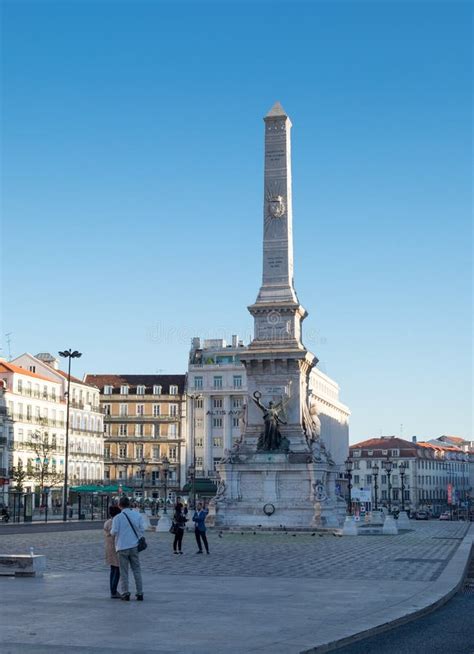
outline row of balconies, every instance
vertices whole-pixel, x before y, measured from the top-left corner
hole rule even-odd
[[[104,458],[104,464],[106,465],[110,464],[131,465],[140,465],[142,461],[142,457],[134,457],[122,456],[121,455]],[[155,459],[151,458],[146,459],[146,465],[161,465],[161,456]],[[177,458],[168,458],[171,465],[179,465],[179,462]]]
[[[65,427],[65,423],[63,420],[53,419],[35,416],[30,415],[21,413],[15,413],[7,412],[7,416],[11,419],[20,422],[31,423],[43,427],[47,426],[63,428]]]

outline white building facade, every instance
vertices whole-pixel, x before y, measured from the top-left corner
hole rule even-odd
[[[8,435],[6,441],[8,456],[3,458],[10,481],[8,491],[13,490],[12,473],[14,468],[23,467],[26,477],[23,483],[24,492],[36,492],[39,480],[33,472],[38,469],[37,455],[29,445],[33,440],[35,433],[47,434],[50,443],[49,462],[49,470],[60,475],[64,475],[65,420],[66,408],[61,389],[61,383],[4,361],[0,361],[0,373],[3,389],[2,398],[6,411]],[[51,493],[52,499],[60,499],[62,485],[58,485]]]
[[[70,390],[69,443],[69,450],[68,473],[70,486],[76,486],[92,483],[103,483],[104,477],[104,432],[103,415],[100,408],[100,390],[71,375]],[[59,369],[59,360],[47,353],[41,353],[35,356],[26,353],[13,360],[14,364],[59,384],[59,391],[65,413],[68,380],[65,372]]]

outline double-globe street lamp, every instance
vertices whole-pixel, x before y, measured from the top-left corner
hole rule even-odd
[[[166,515],[167,511],[167,482],[170,465],[170,463],[167,457],[163,455],[162,462],[162,471],[164,479],[164,512]]]
[[[351,495],[352,483],[351,484],[352,476],[352,471],[353,463],[351,459],[347,458],[345,462],[346,474],[348,481],[348,511],[349,515],[352,515],[352,499]]]
[[[405,509],[405,477],[408,466],[408,462],[402,462],[399,467],[399,472],[401,480],[401,495],[402,493],[401,504],[402,510],[404,513]]]
[[[188,471],[189,479],[192,483],[193,508],[195,509],[196,505],[196,414],[197,402],[203,398],[202,394],[187,394],[192,403],[192,464],[188,466]]]
[[[67,522],[67,510],[68,488],[68,466],[69,444],[69,426],[70,404],[70,392],[71,370],[71,359],[81,357],[83,354],[76,350],[72,351],[71,347],[69,350],[59,351],[60,356],[68,359],[67,393],[66,420],[65,454],[64,482],[63,505],[63,521]]]
[[[141,498],[142,508],[144,511],[145,505],[145,480],[146,466],[146,462],[144,458],[144,456],[143,455],[140,463],[141,485]]]
[[[393,463],[387,456],[387,458],[382,464],[383,467],[387,475],[388,481],[388,506],[389,514],[391,514],[391,475],[393,468]]]
[[[376,463],[372,468],[372,473],[374,480],[374,509],[378,511],[378,481],[379,467]]]

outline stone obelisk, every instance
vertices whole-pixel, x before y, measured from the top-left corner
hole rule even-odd
[[[277,102],[265,117],[265,156],[263,222],[263,266],[262,283],[255,303],[247,307],[254,318],[254,337],[247,349],[240,354],[246,368],[248,393],[245,423],[241,440],[224,458],[218,467],[221,481],[216,499],[216,524],[223,526],[278,526],[307,527],[336,525],[346,509],[337,506],[333,469],[334,465],[320,440],[319,419],[310,408],[308,384],[311,370],[317,363],[317,358],[304,347],[302,340],[302,322],[307,314],[300,304],[294,288],[293,273],[293,256],[290,118]]]

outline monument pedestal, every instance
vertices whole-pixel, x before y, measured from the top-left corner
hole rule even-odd
[[[336,485],[327,483],[332,473],[328,465],[314,462],[300,463],[291,462],[291,453],[269,452],[256,452],[245,461],[220,464],[219,472],[225,493],[222,498],[216,502],[216,513],[215,524],[219,527],[302,528],[331,528],[338,527],[344,518],[346,506],[342,499],[327,494],[325,489]]]

